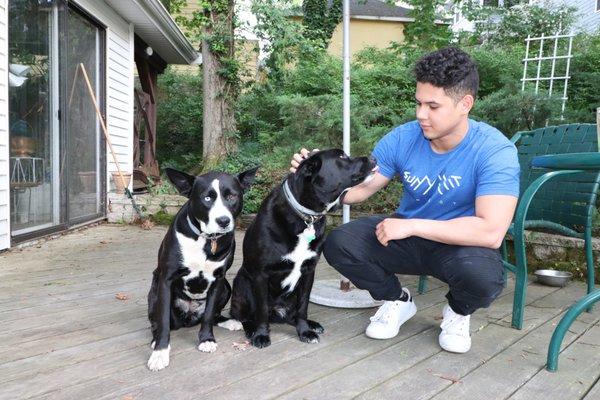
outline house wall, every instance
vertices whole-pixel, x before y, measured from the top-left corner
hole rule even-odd
[[[133,25],[127,22],[103,2],[92,0],[74,0],[80,7],[106,26],[106,62],[105,66],[106,76],[106,121],[111,141],[122,170],[128,172],[132,172],[133,152],[133,135],[134,41]],[[9,211],[10,201],[9,174],[8,111],[8,0],[0,0],[0,249],[8,248],[10,244],[10,215]],[[110,173],[117,170],[107,145],[107,181],[109,189],[113,186]]]
[[[8,19],[8,0],[0,0],[0,249],[4,249],[10,247],[10,219],[9,206],[10,202],[9,173],[9,157],[8,134],[8,27],[7,23]]]
[[[370,46],[382,49],[387,48],[393,42],[402,42],[404,39],[404,22],[376,20],[364,20],[352,18],[350,22],[350,55],[351,59],[358,51]],[[327,51],[332,55],[342,57],[343,43],[343,24],[339,23],[335,29]]]
[[[133,98],[135,65],[134,60],[134,34],[133,25],[127,22],[105,3],[95,0],[75,0],[76,3],[106,26],[106,70],[106,117],[107,127],[113,148],[122,171],[131,173],[133,169],[133,119],[134,111]],[[114,187],[111,176],[111,172],[118,170],[107,145],[107,188]]]
[[[578,19],[575,25],[576,30],[591,33],[597,32],[600,27],[600,12],[596,12],[597,0],[570,0],[565,2],[569,5],[578,8]]]

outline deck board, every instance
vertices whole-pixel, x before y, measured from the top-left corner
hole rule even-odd
[[[166,230],[160,226],[146,232],[135,226],[100,225],[30,247],[0,253],[0,388],[0,398],[93,399],[272,399],[390,399],[395,398],[418,399],[576,399],[595,400],[600,398],[600,307],[580,316],[564,339],[558,373],[549,373],[544,368],[546,352],[551,333],[568,306],[585,292],[582,282],[573,282],[564,288],[553,288],[530,283],[527,293],[524,330],[510,328],[513,288],[512,278],[500,298],[489,308],[473,314],[471,326],[473,346],[469,354],[457,355],[442,351],[437,343],[441,310],[445,302],[446,285],[434,279],[430,279],[428,292],[416,296],[416,277],[402,277],[402,282],[412,290],[419,310],[416,316],[404,325],[397,337],[389,340],[371,340],[363,334],[374,309],[336,309],[315,305],[309,306],[309,316],[323,324],[326,330],[319,343],[311,345],[299,342],[293,327],[274,325],[271,331],[272,345],[264,349],[236,350],[232,343],[244,341],[243,333],[214,328],[219,347],[213,355],[196,351],[197,328],[182,329],[172,333],[171,365],[163,371],[152,373],[144,366],[150,353],[146,298],[159,244]],[[322,260],[317,269],[317,279],[335,278],[338,274]],[[227,275],[230,282],[241,262],[241,248],[238,244],[234,265]],[[128,300],[117,300],[116,293],[126,293]],[[242,240],[244,232],[238,232],[238,242]]]

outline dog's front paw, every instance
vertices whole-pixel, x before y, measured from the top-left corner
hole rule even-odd
[[[318,334],[313,331],[307,331],[300,333],[299,336],[300,341],[307,343],[317,343],[319,342],[319,338]]]
[[[268,334],[256,334],[252,337],[251,341],[252,345],[258,348],[262,348],[267,347],[271,344],[270,338]]]
[[[148,368],[152,371],[158,371],[163,369],[169,365],[169,361],[170,345],[166,349],[158,350],[154,350],[151,355],[147,363]]]
[[[242,329],[243,327],[241,323],[237,320],[233,319],[229,319],[229,320],[216,324],[220,327],[227,329],[231,331],[237,331]]]
[[[208,340],[203,342],[198,345],[198,350],[203,352],[210,353],[211,353],[216,351],[218,346],[216,342],[211,340]]]
[[[315,321],[309,320],[307,320],[307,323],[310,330],[316,333],[320,334],[324,332],[325,331],[322,325]]]

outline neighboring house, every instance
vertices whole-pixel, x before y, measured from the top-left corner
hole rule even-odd
[[[415,19],[408,17],[409,9],[404,7],[391,5],[379,0],[350,0],[350,56],[353,57],[355,53],[367,47],[373,47],[382,49],[389,47],[392,42],[402,42],[404,39],[404,29],[407,23],[413,22]],[[328,52],[333,55],[342,57],[343,41],[343,24],[340,22],[334,31],[328,48]]]
[[[540,4],[567,5],[576,9],[577,19],[574,26],[576,32],[586,32],[591,33],[598,32],[600,28],[600,0],[530,0],[528,4]],[[465,31],[474,31],[474,24],[463,16],[458,8],[454,7],[454,15],[452,27],[454,32]],[[479,0],[479,4],[492,7],[507,8],[519,3],[518,1],[490,0]],[[448,7],[452,8],[453,1],[448,1]]]
[[[552,0],[554,4],[559,5],[563,4],[577,9],[577,20],[575,24],[575,30],[579,32],[595,33],[599,33],[600,27],[600,0]]]
[[[105,141],[80,64],[84,66],[108,126],[109,137],[122,170],[131,173],[139,156],[139,147],[134,144],[134,92],[142,101],[150,129],[155,122],[154,89],[157,75],[169,64],[191,64],[197,61],[198,54],[158,0],[0,0],[0,249],[8,248],[18,242],[106,218],[107,193],[115,185],[109,175],[117,169]],[[139,90],[134,91],[136,66],[144,93]],[[149,157],[154,153],[146,147],[145,155]]]

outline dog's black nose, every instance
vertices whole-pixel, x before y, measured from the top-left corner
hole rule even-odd
[[[217,224],[221,227],[224,228],[228,226],[230,222],[230,218],[225,216],[224,216],[216,219]]]

